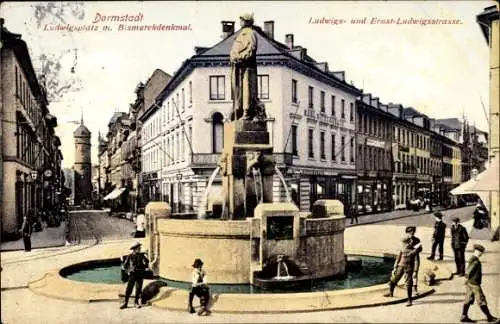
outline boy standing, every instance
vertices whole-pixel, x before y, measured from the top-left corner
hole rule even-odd
[[[413,273],[415,262],[415,256],[419,253],[420,243],[412,247],[412,241],[410,237],[405,237],[402,241],[402,248],[397,257],[395,261],[394,268],[390,281],[390,289],[388,293],[383,296],[388,297],[393,297],[394,290],[396,286],[402,277],[406,275],[405,283],[407,288],[408,301],[406,306],[412,306]]]
[[[475,298],[483,313],[487,316],[488,322],[497,322],[498,318],[494,317],[489,311],[487,304],[486,299],[481,287],[482,277],[482,267],[479,258],[484,253],[485,249],[482,245],[474,244],[474,254],[469,260],[466,275],[466,295],[461,318],[461,322],[475,322],[468,317],[468,309],[473,303]]]

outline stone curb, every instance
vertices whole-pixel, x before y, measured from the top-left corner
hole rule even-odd
[[[213,310],[220,313],[289,313],[362,308],[406,302],[406,297],[387,298],[382,296],[387,289],[387,283],[368,287],[333,291],[281,294],[219,294],[214,296]],[[56,269],[46,273],[40,278],[29,282],[28,286],[30,290],[39,295],[58,299],[85,303],[119,301],[124,284],[101,284],[73,281],[60,276],[61,269]],[[159,296],[150,302],[154,307],[174,310],[185,311],[188,291],[180,289],[165,287],[160,290]],[[346,250],[346,253],[350,254],[392,257],[395,255],[379,251],[353,250]],[[415,299],[421,298],[433,293],[434,289],[426,287]],[[246,305],[247,309],[241,312],[241,305]],[[396,292],[403,291],[398,287]]]

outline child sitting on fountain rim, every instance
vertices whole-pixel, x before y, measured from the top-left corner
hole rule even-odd
[[[394,268],[391,276],[390,283],[390,291],[383,296],[388,297],[393,297],[394,290],[397,284],[403,276],[406,273],[406,283],[408,298],[407,306],[411,306],[412,304],[413,273],[415,256],[419,251],[420,243],[416,245],[412,248],[411,244],[412,240],[408,237],[402,238],[402,248],[397,257],[395,261]]]
[[[206,272],[202,269],[203,263],[201,259],[197,258],[192,265],[193,269],[192,274],[192,287],[190,293],[189,292],[188,311],[190,313],[195,313],[194,307],[192,305],[193,300],[195,295],[200,298],[200,305],[201,307],[197,314],[200,315],[207,315],[211,312],[207,308],[209,297],[209,288],[208,288]]]

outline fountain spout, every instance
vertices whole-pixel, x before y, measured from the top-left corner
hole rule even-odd
[[[283,176],[283,175],[277,166],[275,164],[275,169],[276,173],[280,179],[283,186],[285,190],[286,200],[286,202],[292,202],[292,199],[290,193],[288,189],[288,187]]]
[[[295,278],[295,276],[291,276],[289,273],[288,267],[285,262],[285,256],[283,255],[278,255],[277,258],[277,276],[272,279],[279,280],[290,280],[294,278]],[[282,270],[284,270],[283,274],[282,275]]]
[[[217,166],[216,168],[211,175],[208,181],[208,183],[201,200],[200,206],[197,213],[198,219],[204,219],[206,216],[206,212],[208,208],[208,195],[209,195],[212,184],[216,176],[219,172],[220,170],[220,166]]]

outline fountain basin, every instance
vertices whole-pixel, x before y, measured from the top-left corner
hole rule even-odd
[[[244,293],[235,290],[235,285],[226,285],[234,291],[222,292],[217,289],[218,285],[210,285],[212,296],[211,303],[213,312],[230,313],[267,313],[329,310],[375,306],[407,301],[404,289],[396,288],[395,298],[386,298],[382,297],[387,288],[387,283],[361,288],[353,288],[357,285],[349,285],[341,290],[335,290],[331,287],[323,286],[315,292],[304,290],[297,290],[301,292],[277,293],[271,289],[266,293],[255,293],[256,291]],[[47,273],[42,277],[28,284],[29,288],[35,293],[54,298],[85,302],[110,301],[118,301],[125,288],[125,284],[109,284],[73,281],[60,275],[62,269],[57,269]],[[159,295],[152,302],[153,306],[172,310],[185,311],[188,290],[175,287],[182,284],[185,288],[189,284],[170,281],[169,286],[161,289]],[[350,251],[360,255],[374,255],[381,258],[391,258],[395,256],[375,251]],[[450,271],[443,265],[438,265],[438,279],[449,279]],[[415,298],[423,297],[433,292],[434,290],[422,284],[420,288],[420,295]],[[427,260],[422,260],[423,264],[421,269],[425,268]],[[116,274],[117,281],[119,277],[119,270]],[[119,253],[114,258],[118,260]]]

